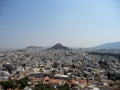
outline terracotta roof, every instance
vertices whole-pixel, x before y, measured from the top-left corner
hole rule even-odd
[[[59,83],[63,81],[60,79],[55,79],[49,78],[49,82],[52,83]]]
[[[70,84],[77,84],[78,81],[76,80],[70,80]]]
[[[63,82],[66,82],[60,79],[47,78],[46,78],[44,82],[44,84],[59,84]]]
[[[41,78],[32,78],[32,82],[43,82],[43,79]]]

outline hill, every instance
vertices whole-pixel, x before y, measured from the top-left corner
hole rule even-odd
[[[24,49],[41,49],[43,47],[33,46],[29,46]]]
[[[48,49],[61,49],[68,50],[68,48],[59,43],[56,44],[52,47]]]
[[[102,44],[91,48],[94,49],[120,49],[120,42],[114,42],[112,43],[108,43]]]

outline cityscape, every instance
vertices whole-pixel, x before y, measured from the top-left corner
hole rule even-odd
[[[73,49],[66,47],[59,43],[49,48],[44,48],[40,47],[30,46],[23,49],[17,50],[0,51],[0,69],[1,67],[0,76],[0,80],[1,88],[0,90],[2,90],[2,88],[9,90],[13,89],[18,90],[20,89],[25,90],[119,90],[120,88],[120,49],[111,49],[107,50],[103,49],[99,50],[89,49]],[[49,86],[41,86],[43,85],[51,85]],[[45,89],[41,88],[44,87]]]
[[[0,90],[120,90],[120,29],[120,0],[0,0]]]

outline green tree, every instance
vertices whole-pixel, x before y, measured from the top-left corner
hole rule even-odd
[[[57,90],[55,88],[50,85],[47,85],[41,84],[40,83],[36,85],[33,90]]]
[[[58,89],[59,90],[69,90],[69,85],[65,84],[66,85],[62,85],[57,87]]]
[[[25,77],[24,78],[19,80],[18,83],[20,85],[20,89],[21,89],[25,88],[28,84],[28,77],[27,76]]]
[[[0,82],[0,83],[4,90],[10,89],[8,88],[15,89],[16,87],[16,86],[13,80],[9,79],[11,80],[9,80],[5,82]]]

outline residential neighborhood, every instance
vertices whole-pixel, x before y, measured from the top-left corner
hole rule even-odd
[[[88,50],[89,51],[84,50],[74,49],[63,49],[59,48],[55,49],[51,48],[41,48],[37,49],[33,48],[26,48],[22,50],[4,51],[0,51],[0,78],[1,90],[5,90],[6,89],[3,89],[7,87],[7,90],[45,90],[44,89],[33,89],[37,86],[36,85],[42,84],[40,85],[49,85],[55,89],[51,89],[52,90],[61,90],[60,87],[66,85],[65,87],[69,87],[65,90],[119,90],[120,88],[120,59],[114,58],[116,57],[110,56],[94,55],[89,52],[98,52],[93,50],[94,51]],[[11,80],[15,86],[15,88],[14,89],[10,86],[3,87],[4,86],[3,82],[8,82]],[[25,85],[21,83],[18,83],[25,79],[26,80],[27,80]],[[45,89],[46,90],[50,90],[49,89]]]

